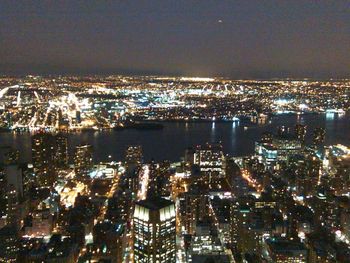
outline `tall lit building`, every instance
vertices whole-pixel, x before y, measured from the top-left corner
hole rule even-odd
[[[22,171],[18,165],[6,165],[1,172],[4,175],[1,175],[1,180],[4,187],[1,192],[2,198],[4,197],[6,198],[1,200],[5,202],[6,206],[5,213],[6,223],[11,225],[14,227],[19,227],[19,201],[23,199],[24,195],[23,190]]]
[[[205,144],[207,145],[197,147],[197,148],[194,154],[194,164],[199,165],[200,169],[202,181],[205,185],[217,185],[220,179],[224,177],[223,162],[224,164],[224,156],[223,152],[222,145],[218,144]]]
[[[133,217],[134,235],[134,262],[136,263],[140,262],[155,263],[176,263],[176,231],[175,227],[176,215],[175,205],[172,201],[157,197],[148,199],[142,200],[136,203]]]
[[[0,262],[16,262],[18,250],[17,233],[16,229],[9,225],[0,229]]]
[[[1,169],[0,170],[0,228],[1,228],[6,225],[6,210],[7,204],[6,193],[7,183],[6,176],[5,172]]]
[[[149,165],[149,180],[147,194],[148,197],[157,196],[168,196],[170,195],[169,188],[169,181],[168,181],[170,174],[169,176],[170,163],[166,161],[161,162],[156,164],[153,160]]]
[[[57,167],[62,168],[64,168],[68,166],[68,139],[66,135],[62,133],[60,133],[55,136],[56,142],[56,161]]]
[[[131,189],[135,195],[138,189],[139,182],[138,173],[141,167],[143,160],[142,150],[141,146],[129,146],[126,151],[125,156],[126,174],[128,186],[129,189]]]
[[[93,166],[93,149],[91,145],[85,144],[87,145],[80,145],[76,146],[74,159],[74,163],[75,171],[76,175],[82,177],[86,177]]]
[[[19,226],[18,209],[18,202],[20,198],[22,198],[23,190],[20,178],[16,177],[22,175],[17,173],[17,169],[14,169],[15,173],[9,172],[8,166],[4,169],[1,168],[0,173],[0,228],[7,224],[12,226],[16,228]]]
[[[37,133],[32,138],[32,159],[34,168],[34,172],[38,175],[39,182],[41,185],[48,186],[54,182],[57,171],[57,168],[63,168],[67,167],[68,163],[68,140],[67,136],[61,133],[55,135],[48,133]]]
[[[205,191],[199,187],[193,186],[188,192],[184,193],[184,196],[181,208],[182,208],[184,217],[183,218],[183,223],[184,229],[188,234],[192,234],[195,232],[195,228],[198,221],[202,220],[209,214],[209,209],[208,196]]]
[[[299,141],[304,142],[305,140],[306,130],[306,126],[302,124],[296,124],[295,129],[295,136]]]
[[[19,166],[19,165],[14,164],[12,165],[8,165],[4,166],[4,171],[6,175],[7,184],[9,187],[9,185],[13,186],[19,198],[22,198],[24,193],[23,192],[23,175],[22,170]]]
[[[55,180],[56,175],[55,164],[55,141],[53,135],[46,133],[39,133],[32,136],[32,160],[34,168],[34,172],[37,174],[40,185],[47,186],[51,186]]]
[[[6,202],[7,200],[6,209],[6,223],[16,228],[18,228],[19,224],[18,201],[18,195],[13,185],[9,185],[7,188],[6,195]]]
[[[129,146],[126,151],[125,156],[125,161],[127,166],[128,167],[126,168],[131,170],[141,165],[143,160],[142,150],[141,146]]]

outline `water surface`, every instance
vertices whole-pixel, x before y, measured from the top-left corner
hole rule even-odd
[[[74,146],[81,143],[88,143],[94,145],[94,153],[95,161],[107,160],[110,154],[113,160],[119,160],[123,159],[125,150],[127,146],[137,144],[143,147],[144,154],[146,162],[152,158],[158,161],[166,159],[173,161],[177,161],[184,155],[184,151],[187,147],[210,142],[214,143],[221,141],[225,152],[231,155],[236,156],[247,155],[253,152],[254,148],[254,143],[264,131],[275,131],[279,125],[284,125],[289,127],[293,130],[296,123],[302,123],[307,125],[307,140],[311,141],[312,130],[317,127],[324,127],[326,130],[326,144],[342,143],[346,145],[350,145],[350,115],[345,115],[341,116],[335,115],[317,114],[319,115],[305,115],[301,116],[293,115],[280,115],[271,119],[271,123],[263,126],[255,126],[244,129],[245,124],[241,123],[222,122],[218,123],[165,123],[164,129],[160,130],[133,130],[90,132],[86,132],[69,134],[69,150],[71,155],[73,154]],[[18,134],[8,133],[0,133],[0,146],[4,145],[13,146],[21,151],[21,161],[30,161],[31,155],[31,142],[29,133]]]

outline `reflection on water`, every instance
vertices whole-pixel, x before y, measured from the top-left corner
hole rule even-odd
[[[211,131],[210,142],[213,143],[217,142],[216,137],[215,129],[216,127],[216,123],[214,122],[212,122]]]
[[[335,113],[331,112],[327,112],[326,115],[326,119],[329,120],[334,120],[335,116]]]
[[[244,129],[245,124],[237,122],[179,123],[166,123],[164,130],[146,130],[142,131],[136,130],[89,132],[78,133],[69,135],[70,153],[72,154],[75,145],[82,143],[91,143],[94,147],[96,161],[107,160],[109,155],[116,160],[123,159],[125,149],[128,145],[137,144],[142,145],[146,161],[152,158],[159,160],[168,159],[172,161],[177,161],[184,155],[184,151],[187,147],[208,142],[222,142],[225,152],[234,156],[245,155],[252,153],[254,148],[254,141],[258,139],[263,132],[268,131],[275,131],[278,126],[283,125],[291,128],[293,132],[295,123],[301,123],[307,125],[307,141],[311,141],[312,130],[317,127],[322,127],[326,128],[326,144],[341,143],[350,145],[350,116],[336,114],[331,119],[325,114],[319,115],[281,115],[273,118],[271,123],[263,126],[255,126]],[[22,153],[21,159],[25,161],[30,160],[31,143],[29,134],[22,134],[0,133],[0,145],[8,145],[20,149]]]

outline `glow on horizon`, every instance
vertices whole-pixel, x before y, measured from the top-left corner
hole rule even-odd
[[[216,80],[213,78],[197,77],[181,77],[180,80],[183,81],[188,81],[203,82],[211,82]]]

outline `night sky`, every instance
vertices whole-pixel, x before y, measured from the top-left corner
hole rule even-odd
[[[334,0],[279,0],[273,1],[255,0],[229,1],[219,0],[207,1],[153,0],[95,1],[32,1],[0,0],[0,73],[23,74],[28,73],[81,74],[96,73],[105,74],[116,73],[133,74],[165,74],[195,76],[225,76],[235,78],[248,78],[309,77],[313,78],[350,77],[350,1]]]

